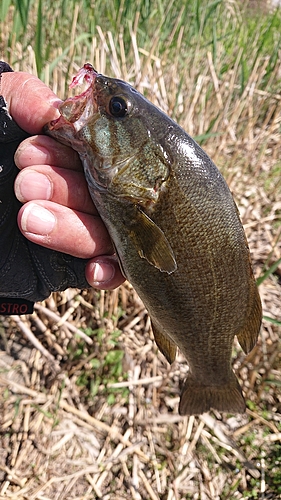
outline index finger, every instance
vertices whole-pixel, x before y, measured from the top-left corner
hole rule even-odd
[[[73,170],[82,170],[82,166],[77,152],[71,148],[58,142],[54,139],[48,136],[38,135],[30,137],[21,142],[15,154],[14,160],[18,168],[22,169],[26,167],[37,165],[50,165]]]
[[[31,134],[36,134],[41,133],[44,125],[48,122],[59,117],[58,107],[61,102],[55,94],[43,82],[33,75],[23,72],[7,72],[1,74],[1,92],[8,106],[9,113],[21,128]]]

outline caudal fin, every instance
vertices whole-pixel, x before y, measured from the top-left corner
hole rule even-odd
[[[242,392],[241,388],[235,375],[232,373],[229,383],[225,385],[200,385],[190,374],[186,380],[181,395],[179,407],[179,415],[199,415],[212,409],[222,412],[239,413],[244,413],[246,409],[245,401]]]

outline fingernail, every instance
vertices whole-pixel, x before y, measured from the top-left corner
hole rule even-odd
[[[23,166],[31,165],[31,161],[35,156],[36,160],[36,164],[47,164],[49,159],[50,153],[47,147],[43,144],[41,144],[41,136],[35,136],[34,139],[32,137],[27,143],[25,142],[21,143],[16,151],[15,156],[15,161],[16,165],[20,167]]]
[[[54,215],[49,211],[39,205],[33,203],[29,203],[26,207],[23,212],[21,220],[21,226],[23,231],[30,233],[41,235],[47,235],[52,232],[54,228],[56,223],[56,219]]]
[[[46,175],[39,173],[35,171],[27,171],[29,172],[22,171],[21,175],[16,179],[15,184],[15,190],[17,198],[23,203],[34,199],[38,199],[47,200],[51,199],[52,193],[52,185],[50,179]]]
[[[107,263],[99,263],[97,262],[93,264],[92,273],[93,271],[93,284],[98,284],[105,283],[111,280],[113,277],[115,271],[113,266]]]

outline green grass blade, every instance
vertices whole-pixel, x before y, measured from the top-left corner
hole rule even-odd
[[[35,55],[37,71],[38,76],[41,76],[42,69],[43,65],[42,40],[42,0],[38,0],[37,20],[35,38]]]
[[[1,11],[1,20],[3,21],[5,20],[9,9],[11,5],[11,0],[2,0]]]
[[[276,325],[281,326],[281,321],[274,318],[272,318],[268,316],[263,316],[263,319],[271,323]]]
[[[16,0],[15,3],[16,8],[19,13],[22,26],[24,32],[27,27],[29,13],[30,7],[30,0]]]
[[[208,5],[206,9],[203,10],[205,10],[205,14],[202,31],[202,33],[207,24],[209,19],[211,19],[212,15],[220,4],[222,3],[222,0],[217,0]]]
[[[257,279],[257,284],[258,286],[267,278],[272,274],[274,273],[281,263],[281,258],[280,258],[273,264],[270,267],[264,274]]]

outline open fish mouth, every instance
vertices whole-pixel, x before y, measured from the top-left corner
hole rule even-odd
[[[63,127],[71,125],[77,132],[81,130],[88,121],[98,110],[97,102],[96,99],[95,84],[98,73],[90,63],[86,63],[73,78],[69,88],[71,89],[86,83],[87,87],[83,92],[76,96],[66,99],[58,108],[61,115],[58,119],[51,121],[48,126],[48,130],[56,131]]]

